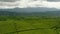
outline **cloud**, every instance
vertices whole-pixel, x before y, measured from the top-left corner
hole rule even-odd
[[[18,1],[20,0],[0,0],[2,2],[13,2]]]
[[[21,8],[34,7],[42,7],[55,8],[59,8],[60,10],[60,2],[49,2],[46,0],[18,0],[20,1],[15,0],[15,2],[13,1],[14,2],[9,2],[5,1],[7,2],[1,2],[0,0],[0,8],[13,8],[17,7]],[[9,0],[9,1],[10,1],[11,0]]]
[[[48,0],[46,1],[53,2],[60,2],[60,0]]]

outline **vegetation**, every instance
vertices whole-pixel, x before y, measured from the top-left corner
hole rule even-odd
[[[40,17],[36,16],[0,16],[0,34],[60,34],[60,17],[49,17],[45,16],[44,18],[44,16]]]

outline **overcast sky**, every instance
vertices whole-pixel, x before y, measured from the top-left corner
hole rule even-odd
[[[34,7],[42,7],[55,8],[60,9],[60,0],[0,0],[0,8],[13,8],[17,7],[21,8]]]

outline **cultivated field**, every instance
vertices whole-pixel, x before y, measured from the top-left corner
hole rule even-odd
[[[60,34],[60,17],[44,17],[32,16],[24,16],[26,17],[22,16],[24,17],[16,16],[11,16],[13,17],[9,16],[0,16],[0,34]]]

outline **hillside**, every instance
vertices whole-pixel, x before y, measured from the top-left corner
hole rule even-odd
[[[25,12],[17,12],[5,11],[0,11],[0,15],[2,15],[6,16],[4,15],[9,16],[60,16],[60,11],[52,11],[40,12],[29,12],[31,13]]]
[[[15,7],[17,8],[9,9],[0,9],[0,11],[5,11],[16,12],[40,12],[51,11],[59,11],[59,9],[53,8],[42,7],[38,8],[40,7],[34,8],[29,7],[27,8],[21,8]]]

